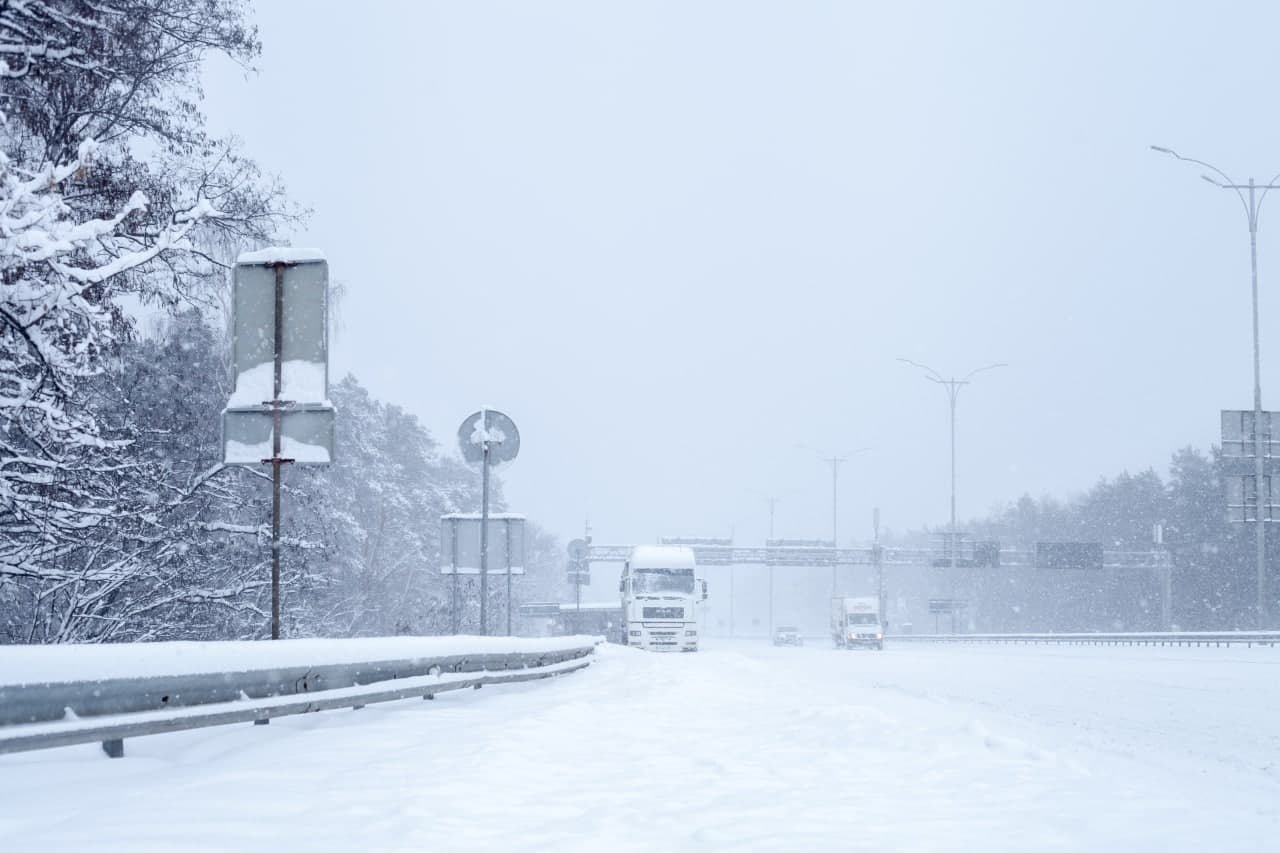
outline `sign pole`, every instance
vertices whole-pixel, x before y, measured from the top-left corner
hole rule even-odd
[[[768,566],[768,629],[769,637],[772,638],[774,631],[774,567],[772,564]]]
[[[482,415],[481,429],[486,431],[482,444],[482,505],[480,563],[480,634],[487,637],[487,594],[489,503],[489,483],[490,449],[487,431],[487,411]]]
[[[280,531],[281,475],[282,403],[280,397],[282,389],[283,309],[283,285],[284,265],[277,262],[274,266],[274,364],[273,399],[271,404],[273,413],[272,444],[272,535],[271,543],[272,565],[272,577],[271,581],[272,597],[271,640],[280,640]]]
[[[507,557],[506,574],[506,597],[507,601],[506,624],[506,636],[512,636],[512,587],[511,554],[511,528],[509,524],[506,525],[506,553]]]
[[[327,339],[326,335],[328,266],[319,250],[272,247],[238,255],[235,266],[232,313],[232,356],[235,387],[223,411],[222,459],[225,465],[270,465],[271,499],[270,639],[277,640],[282,636],[281,597],[283,464],[329,464],[333,457],[333,407],[328,401]],[[305,367],[298,374],[306,379],[302,382],[291,372],[289,385],[284,383],[283,363]],[[289,430],[290,458],[283,455],[283,436]]]
[[[879,543],[880,515],[879,508],[874,508],[873,513],[873,519],[874,541],[872,555],[877,577],[877,593],[880,623],[882,631],[885,631],[887,610],[886,594],[884,581],[883,560],[883,550]]]
[[[451,565],[453,569],[451,606],[452,624],[452,634],[456,636],[459,632],[459,606],[458,547],[459,525],[455,522],[451,522]]]
[[[483,408],[464,420],[459,429],[459,444],[464,460],[472,465],[480,464],[482,472],[480,551],[480,635],[488,635],[488,599],[489,492],[490,466],[512,461],[518,454],[520,443],[519,433],[513,421],[500,411]],[[511,537],[508,528],[507,591],[508,589],[507,612],[508,634],[511,630]],[[504,517],[509,527],[510,517]]]

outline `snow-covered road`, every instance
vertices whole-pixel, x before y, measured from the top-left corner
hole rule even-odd
[[[1280,821],[1280,649],[892,646],[883,653],[769,647],[759,642],[713,643],[699,655],[654,655],[608,646],[587,671],[550,682],[444,694],[433,702],[411,701],[276,720],[268,727],[238,726],[129,740],[126,760],[108,761],[94,745],[0,757],[0,850],[90,850],[687,850],[1248,850],[1276,849]]]

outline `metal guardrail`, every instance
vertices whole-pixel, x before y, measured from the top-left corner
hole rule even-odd
[[[427,700],[445,691],[553,677],[587,667],[595,650],[595,643],[552,651],[440,656],[343,664],[136,678],[0,685],[0,754],[100,741],[109,757],[122,757],[124,738],[241,722],[265,723],[274,717],[340,708],[362,708],[367,704],[421,696]]]
[[[858,547],[833,549],[829,547],[805,546],[747,546],[696,544],[691,546],[698,566],[729,566],[758,565],[801,568],[876,566],[877,560],[886,568],[946,568],[935,564],[946,556],[944,552],[931,548]],[[1103,550],[1102,569],[1120,570],[1167,569],[1172,565],[1168,551],[1154,549],[1147,551]],[[1003,548],[998,551],[1000,568],[1033,570],[1037,568],[1035,549]],[[629,544],[590,544],[588,552],[588,562],[624,562],[634,546]],[[1046,569],[1046,571],[1072,571],[1068,569]]]
[[[1280,631],[1261,631],[1257,632],[1173,632],[1065,633],[971,634],[888,635],[886,643],[907,642],[1035,644],[1082,645],[1132,645],[1199,646],[1261,645],[1270,646],[1280,645]]]

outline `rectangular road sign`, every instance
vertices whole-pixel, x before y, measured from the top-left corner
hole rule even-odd
[[[519,605],[518,611],[520,616],[526,618],[555,618],[559,616],[561,611],[561,605],[556,602],[539,602]]]
[[[967,608],[967,601],[963,600],[947,599],[929,599],[929,613],[934,614],[951,613],[961,611]]]
[[[235,409],[259,405],[275,398],[274,381],[276,310],[276,261],[280,262],[281,399],[301,403],[321,404],[327,401],[327,319],[328,263],[315,251],[279,248],[241,254],[236,264],[233,303],[232,354],[235,387],[227,408]]]
[[[445,574],[480,574],[481,526],[481,514],[451,514],[442,516],[441,549],[441,572]],[[524,515],[500,513],[489,515],[487,574],[524,574],[525,549],[524,544]]]
[[[1256,458],[1256,436],[1254,428],[1255,413],[1250,410],[1222,410],[1221,415],[1222,455],[1226,458]],[[1280,413],[1263,411],[1261,415],[1261,422],[1262,455],[1267,458],[1280,457],[1280,435],[1276,435],[1280,428]]]
[[[1102,570],[1104,561],[1104,551],[1101,543],[1091,542],[1037,542],[1035,549],[1035,564],[1037,568],[1070,570],[1075,569]]]
[[[1226,485],[1228,521],[1237,523],[1256,522],[1258,518],[1258,509],[1259,501],[1256,475],[1228,475],[1224,477]],[[1280,520],[1280,506],[1277,505],[1272,476],[1263,476],[1262,501],[1263,521],[1270,522]]]
[[[281,456],[298,464],[327,464],[333,461],[334,449],[334,408],[316,406],[312,407],[292,407],[281,412]],[[271,458],[273,453],[274,413],[268,409],[228,409],[223,412],[223,429],[224,463],[229,464],[258,465]]]

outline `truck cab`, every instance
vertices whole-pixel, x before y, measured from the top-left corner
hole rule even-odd
[[[696,562],[691,548],[680,546],[639,546],[634,548],[624,566],[619,586],[622,603],[623,642],[630,646],[657,651],[697,652],[699,639],[697,608],[707,596],[706,583],[696,578]]]

